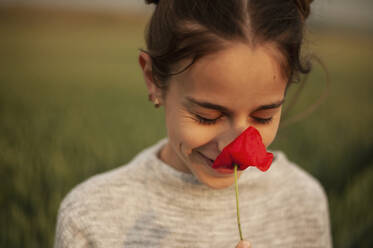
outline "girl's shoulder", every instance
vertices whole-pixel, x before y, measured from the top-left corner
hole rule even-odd
[[[290,160],[283,151],[275,150],[277,151],[271,151],[274,155],[274,160],[269,170],[265,172],[260,171],[254,167],[248,167],[248,173],[244,173],[244,181],[248,187],[255,185],[274,195],[278,195],[301,200],[312,205],[315,201],[324,203],[327,202],[327,197],[324,189],[319,180],[312,175],[300,165]]]
[[[301,165],[290,160],[283,151],[274,151],[277,161],[275,162],[270,175],[278,192],[291,202],[301,204],[306,209],[318,208],[324,212],[328,209],[328,202],[326,193],[320,181],[309,172]]]
[[[289,160],[283,151],[272,151],[276,157],[269,170],[265,172],[260,171],[254,167],[249,167],[243,181],[240,185],[240,197],[242,200],[241,209],[244,214],[246,207],[249,216],[255,212],[262,222],[271,223],[267,228],[268,233],[275,233],[279,230],[285,230],[287,238],[297,240],[301,243],[306,243],[310,240],[317,241],[314,247],[330,247],[330,228],[328,202],[326,194],[320,182],[313,176],[299,165]]]
[[[125,164],[113,169],[90,177],[77,185],[65,196],[60,205],[59,210],[59,216],[66,214],[73,216],[80,217],[87,212],[88,208],[90,212],[101,211],[106,208],[117,206],[125,206],[128,202],[135,201],[135,198],[140,196],[147,184],[148,168],[149,163],[151,163],[153,158],[152,147],[148,147],[138,153],[132,160]]]
[[[84,242],[75,239],[82,237],[96,237],[104,234],[111,238],[113,234],[112,230],[121,230],[133,224],[137,213],[141,213],[147,207],[146,200],[148,196],[148,190],[151,186],[152,178],[155,173],[149,173],[149,169],[155,163],[154,146],[145,149],[140,152],[129,162],[119,167],[103,173],[92,176],[76,186],[65,196],[60,205],[58,212],[55,243],[57,248],[61,244],[76,244],[73,242]],[[117,240],[121,241],[121,237],[117,237],[112,240]],[[109,244],[108,247],[114,247]],[[121,232],[113,232],[119,234]]]
[[[324,190],[321,184],[318,179],[311,174],[301,165],[294,162],[289,159],[283,151],[274,151],[275,155],[278,161],[275,165],[274,170],[274,174],[278,177],[288,181],[286,183],[289,185],[295,185],[303,187],[306,190],[317,191],[324,194]]]

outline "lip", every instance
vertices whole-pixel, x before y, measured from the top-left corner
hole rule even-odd
[[[234,170],[233,169],[223,168],[218,168],[213,170],[216,171],[221,174],[233,174],[234,172]],[[205,161],[208,166],[213,169],[212,166],[214,161],[209,159],[209,158],[204,155],[203,154],[199,152],[199,153],[201,156]]]
[[[214,161],[210,159],[201,153],[199,151],[199,153],[201,156],[206,162],[209,166],[210,167],[212,168],[213,162]]]

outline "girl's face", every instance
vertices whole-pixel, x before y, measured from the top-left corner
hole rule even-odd
[[[169,141],[160,152],[160,158],[169,165],[181,171],[192,173],[203,183],[213,188],[222,188],[227,187],[234,183],[234,174],[221,174],[212,168],[212,163],[225,146],[231,142],[249,126],[255,126],[259,131],[267,148],[275,138],[278,128],[287,80],[281,74],[278,56],[274,47],[266,46],[253,48],[240,43],[228,46],[226,49],[202,58],[186,71],[176,76],[170,78],[169,87],[166,97],[160,103],[164,105],[168,137]],[[147,81],[150,93],[160,95],[159,89],[155,87],[150,87]]]

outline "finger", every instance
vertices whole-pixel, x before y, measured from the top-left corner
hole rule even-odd
[[[237,244],[236,248],[251,248],[251,246],[250,242],[243,240],[244,241],[240,241],[238,245]]]

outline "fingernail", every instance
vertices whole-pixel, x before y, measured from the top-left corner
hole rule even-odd
[[[243,246],[241,247],[246,248],[251,248],[251,244],[247,241],[243,241]]]

